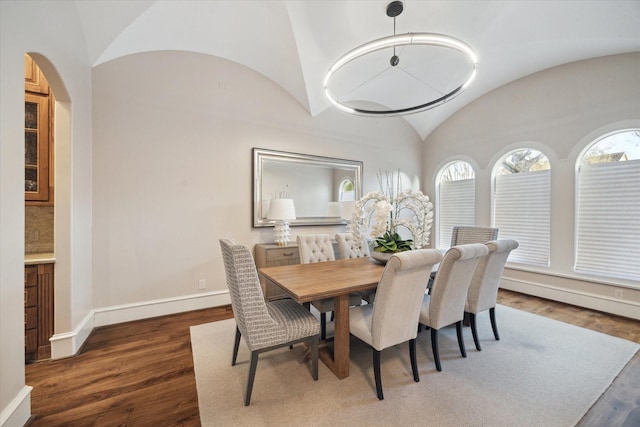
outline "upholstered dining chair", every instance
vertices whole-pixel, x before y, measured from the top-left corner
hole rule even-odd
[[[467,244],[480,243],[485,243],[489,241],[497,239],[499,228],[468,226],[454,226],[452,229],[451,242],[450,247]],[[430,282],[427,288],[431,289],[435,276],[435,272],[433,272],[430,278]]]
[[[357,242],[352,233],[337,233],[335,236],[342,259],[369,257],[370,255],[369,248],[366,241],[363,239],[362,244]],[[369,303],[373,303],[375,296],[375,289],[364,291],[359,293],[363,299]]]
[[[477,244],[460,245],[450,248],[445,254],[439,266],[430,294],[424,295],[419,319],[419,323],[430,328],[432,348],[435,364],[438,371],[442,370],[439,356],[438,339],[438,331],[444,327],[455,324],[461,355],[467,357],[462,334],[462,322],[464,315],[464,308],[470,283],[479,259],[489,253],[486,244],[476,243]]]
[[[425,293],[427,281],[433,265],[439,262],[442,258],[441,252],[435,249],[421,249],[394,254],[387,262],[377,289],[377,295],[374,303],[355,307],[350,309],[350,333],[372,347],[373,357],[373,365],[377,396],[381,401],[383,397],[380,362],[381,351],[392,346],[409,341],[410,356],[414,380],[419,381],[416,358],[416,340],[421,302],[421,296]]]
[[[228,239],[219,239],[220,243],[236,326],[235,340],[232,359],[232,367],[236,364],[240,340],[242,336],[251,353],[251,357],[245,399],[245,407],[250,404],[252,391],[259,354],[267,351],[301,342],[310,342],[312,367],[311,372],[314,380],[318,380],[318,348],[320,327],[317,318],[301,305],[290,299],[283,299],[266,302],[264,298],[251,252],[248,247],[238,244]]]
[[[479,341],[477,332],[476,315],[481,312],[489,310],[490,319],[493,332],[495,339],[500,340],[495,317],[495,310],[498,290],[501,277],[510,252],[519,246],[517,241],[509,239],[490,241],[485,244],[489,250],[488,254],[479,260],[473,276],[471,282],[464,311],[468,315],[474,341],[477,350],[481,352],[481,347]]]
[[[305,234],[303,235],[298,235],[296,239],[299,250],[300,260],[301,264],[330,261],[335,260],[335,254],[329,234]],[[320,312],[321,339],[326,339],[326,314],[334,310],[334,298],[323,298],[325,299],[315,300],[310,303]],[[354,293],[349,295],[349,306],[359,305],[363,302],[360,294]]]
[[[452,230],[451,247],[459,245],[478,243],[485,243],[489,241],[497,239],[499,230],[498,228],[466,226],[454,226]]]

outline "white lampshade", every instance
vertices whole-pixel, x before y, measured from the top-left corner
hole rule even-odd
[[[325,217],[340,217],[341,215],[340,203],[338,202],[328,202],[325,214]]]
[[[269,220],[283,221],[296,219],[296,215],[295,210],[294,203],[293,199],[273,199],[272,198],[267,216]]]
[[[340,203],[340,208],[341,212],[340,214],[341,218],[347,220],[351,220],[352,218],[353,213],[355,209],[355,201],[344,201]]]

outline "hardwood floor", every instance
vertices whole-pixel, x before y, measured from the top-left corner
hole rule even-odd
[[[26,384],[33,386],[31,427],[44,426],[200,426],[189,331],[189,326],[229,318],[233,316],[229,306],[196,311],[98,328],[91,335],[80,353],[72,358],[34,363],[26,366]],[[640,343],[640,321],[618,317],[521,294],[500,290],[499,303]],[[580,426],[634,425],[640,417],[640,406],[638,388],[640,381],[640,357],[637,353],[632,364],[628,365],[613,385],[581,421]]]

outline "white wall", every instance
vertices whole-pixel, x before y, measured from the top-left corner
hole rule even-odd
[[[400,169],[415,180],[420,177],[420,139],[403,118],[381,120],[351,116],[331,109],[317,117],[311,118],[298,103],[280,87],[252,70],[222,59],[194,53],[172,51],[147,53],[128,56],[95,67],[93,75],[94,121],[94,230],[93,267],[94,307],[100,310],[157,300],[168,301],[227,291],[218,238],[230,237],[251,247],[256,243],[273,241],[273,229],[252,229],[252,147],[364,161],[364,191],[377,190],[376,172],[380,169]],[[303,232],[337,232],[345,228],[337,226],[292,228],[292,238]],[[198,290],[198,279],[206,279],[207,287],[203,292]]]
[[[608,280],[605,286],[602,278],[583,276],[573,273],[574,235],[574,187],[576,159],[583,148],[601,134],[623,127],[640,127],[640,53],[601,58],[569,64],[537,73],[506,85],[472,102],[445,122],[427,138],[423,152],[423,187],[434,195],[436,175],[440,168],[451,160],[463,159],[479,166],[476,172],[476,222],[480,225],[491,225],[491,170],[497,159],[512,149],[530,146],[543,152],[551,160],[552,180],[551,209],[551,264],[549,268],[530,268],[534,273],[510,269],[506,275],[509,280],[503,280],[504,287],[616,313],[640,319],[640,283],[621,280]],[[614,289],[623,289],[623,299],[614,299]]]
[[[58,257],[55,276],[56,291],[55,332],[62,333],[75,330],[91,309],[91,76],[82,34],[74,4],[42,1],[16,2],[1,1],[0,7],[0,192],[0,340],[2,347],[0,354],[0,425],[6,426],[23,425],[30,413],[30,388],[25,386],[24,367],[24,194],[24,145],[23,141],[24,105],[24,53],[30,52],[43,70],[60,103],[62,123],[57,123],[61,147],[56,160],[56,172],[61,174],[56,190],[56,232],[65,229],[63,237],[56,234],[56,250]]]

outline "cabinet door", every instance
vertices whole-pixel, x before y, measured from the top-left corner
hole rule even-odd
[[[48,97],[31,94],[25,94],[25,201],[49,201],[49,106]]]

